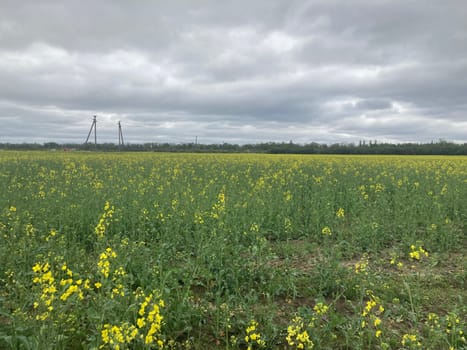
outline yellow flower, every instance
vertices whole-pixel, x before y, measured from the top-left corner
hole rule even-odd
[[[41,264],[37,263],[33,266],[32,270],[36,273],[39,273],[42,269],[42,268]]]
[[[249,345],[247,346],[251,348],[255,343],[259,346],[261,347],[265,345],[265,341],[261,339],[261,335],[260,333],[256,331],[258,324],[255,320],[251,320],[249,325],[246,329],[246,331],[245,342]]]
[[[144,317],[140,317],[142,318],[138,318],[137,321],[137,325],[139,328],[143,328],[144,327],[146,323]]]
[[[84,283],[84,289],[88,289],[87,290],[91,288],[90,285],[90,280],[88,279],[86,279]]]
[[[329,307],[325,304],[320,302],[321,303],[317,303],[313,308],[313,309],[318,315],[322,314],[326,314],[328,310]]]
[[[336,213],[336,216],[339,218],[343,218],[345,216],[345,212],[343,208],[339,208]]]
[[[218,194],[218,200],[220,203],[224,203],[225,201],[225,194],[221,192],[221,193]]]
[[[66,301],[73,293],[77,293],[80,291],[78,286],[76,285],[72,285],[67,288],[67,289],[60,297],[60,298],[62,301]]]
[[[288,326],[287,331],[287,335],[286,340],[289,346],[293,346],[297,349],[313,349],[314,344],[311,340],[304,324],[303,319],[299,316],[297,316],[292,320],[292,324]],[[263,340],[262,342],[263,346],[265,343]],[[322,305],[322,303],[318,303]]]
[[[418,345],[420,344],[417,342],[417,336],[414,334],[404,334],[402,338],[401,344],[404,346],[407,344],[411,344]]]
[[[409,253],[409,257],[414,260],[421,260],[422,257],[428,257],[429,255],[427,251],[420,245],[418,248],[414,245],[411,245],[410,247],[411,251]]]
[[[366,255],[362,257],[359,262],[356,262],[354,266],[355,268],[355,273],[357,274],[364,273],[362,274],[367,274],[367,268],[369,263],[368,256],[366,256]]]

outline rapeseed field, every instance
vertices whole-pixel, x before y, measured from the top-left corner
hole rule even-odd
[[[142,153],[4,152],[0,154],[0,349],[19,349],[465,349],[467,302],[466,282],[467,157],[326,156]]]

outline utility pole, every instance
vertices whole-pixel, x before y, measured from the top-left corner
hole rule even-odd
[[[124,146],[123,134],[122,131],[121,123],[119,120],[118,125],[118,146],[120,150],[121,146]]]
[[[97,117],[95,114],[93,117],[93,121],[90,130],[86,139],[85,144],[87,144],[91,135],[91,134],[94,129],[94,143],[96,148],[97,146]]]

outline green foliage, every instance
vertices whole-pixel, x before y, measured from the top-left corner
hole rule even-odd
[[[465,346],[466,292],[465,279],[467,160],[462,157],[376,157],[245,155],[221,154],[1,152],[0,163],[0,348],[12,349],[151,348],[220,348],[411,349],[459,349]]]
[[[467,144],[456,143],[440,140],[432,143],[402,143],[396,144],[360,141],[358,145],[346,143],[325,144],[313,142],[309,144],[281,143],[272,142],[240,145],[226,143],[220,144],[176,143],[152,143],[119,145],[112,143],[95,144],[91,143],[85,144],[59,144],[52,142],[41,144],[11,144],[7,143],[0,144],[0,149],[9,150],[33,150],[96,151],[112,152],[116,151],[135,152],[180,152],[203,153],[258,153],[281,154],[347,154],[362,155],[366,154],[397,155],[467,155]]]

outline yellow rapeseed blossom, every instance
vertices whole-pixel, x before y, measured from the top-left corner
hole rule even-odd
[[[420,261],[423,257],[428,257],[429,255],[427,251],[420,245],[417,248],[415,245],[411,245],[410,248],[409,257],[414,260]]]
[[[362,316],[367,316],[373,308],[377,305],[376,301],[372,300],[370,300],[366,302],[366,305],[363,312],[362,311]]]
[[[248,346],[247,349],[251,350],[256,345],[260,347],[264,347],[265,346],[265,342],[262,338],[261,333],[257,330],[258,324],[254,319],[252,319],[249,325],[246,329],[246,334],[244,339]]]
[[[356,274],[368,274],[368,271],[369,259],[367,255],[364,255],[359,261],[354,264],[354,270]]]
[[[50,315],[50,312],[54,310],[53,303],[56,298],[57,290],[55,279],[51,270],[51,265],[47,262],[43,263],[37,263],[32,267],[33,273],[34,271],[33,283],[39,285],[41,290],[41,294],[38,301],[35,301],[33,304],[34,309],[41,309],[42,313],[37,314],[35,319],[43,321],[47,319]]]
[[[321,231],[323,235],[331,236],[332,234],[332,233],[331,229],[327,226],[326,226],[324,227],[323,227]]]
[[[250,232],[253,232],[258,233],[259,231],[259,225],[256,223],[254,223],[250,225]]]
[[[291,346],[297,349],[311,349],[314,347],[314,343],[311,340],[303,320],[301,316],[297,316],[292,320],[292,324],[288,326],[286,340],[289,346]]]
[[[67,288],[67,289],[60,297],[60,299],[64,301],[68,299],[68,297],[72,295],[74,293],[78,291],[78,286],[74,285],[72,285]]]
[[[99,348],[123,349],[130,348],[152,348],[155,346],[161,349],[164,347],[164,341],[161,332],[163,321],[163,317],[160,312],[160,308],[164,307],[164,300],[155,300],[152,293],[147,296],[141,290],[134,293],[136,300],[143,299],[138,309],[138,316],[135,324],[124,322],[120,325],[103,324],[101,332],[102,345]]]
[[[117,255],[109,246],[106,250],[99,255],[99,260],[97,265],[99,269],[99,272],[106,278],[108,278],[110,273],[110,260],[115,258],[118,256]]]
[[[145,344],[149,345],[152,344],[156,344],[162,349],[163,343],[160,334],[163,322],[163,317],[160,311],[165,305],[163,299],[157,300],[154,299],[154,294],[150,293],[149,295],[145,296],[143,292],[136,293],[138,299],[143,298],[138,310],[138,317],[135,325],[146,335],[142,335]]]
[[[194,216],[194,223],[200,225],[204,224],[204,222],[205,222],[202,214],[200,213],[195,213]]]
[[[117,350],[127,348],[126,344],[127,345],[131,344],[138,334],[138,329],[133,325],[129,325],[126,321],[119,326],[118,325],[104,324],[101,331],[101,336],[103,344],[108,346],[109,348]],[[103,346],[99,347],[103,349]]]
[[[401,343],[403,346],[407,346],[412,349],[419,348],[421,348],[421,344],[422,345],[420,341],[418,341],[417,336],[414,334],[404,334],[402,338]]]
[[[399,262],[398,258],[397,254],[393,253],[391,255],[390,264],[395,266],[399,269],[403,269],[401,268],[405,265],[400,261]]]
[[[220,215],[224,213],[225,211],[225,194],[222,192],[220,192],[217,197],[217,202],[213,205],[211,209],[210,216],[215,219],[219,219]]]
[[[345,216],[345,212],[343,208],[339,208],[336,213],[336,216],[339,218],[343,218]]]
[[[101,216],[98,223],[95,228],[95,232],[99,239],[103,237],[105,233],[107,228],[110,224],[109,220],[111,220],[113,216],[115,209],[113,205],[112,207],[108,201],[106,201],[104,208],[104,212]]]
[[[51,229],[48,236],[44,239],[48,242],[51,239],[57,235],[57,231],[55,229]]]
[[[366,294],[369,295],[369,300],[367,300],[361,314],[362,318],[360,325],[362,329],[365,328],[373,328],[375,333],[374,334],[376,338],[380,338],[382,334],[382,330],[380,328],[382,324],[382,320],[381,318],[385,309],[380,302],[379,298],[374,295],[370,290],[367,290]]]
[[[321,302],[318,302],[313,308],[313,309],[317,315],[322,315],[326,314],[329,308],[328,305],[325,304]]]

